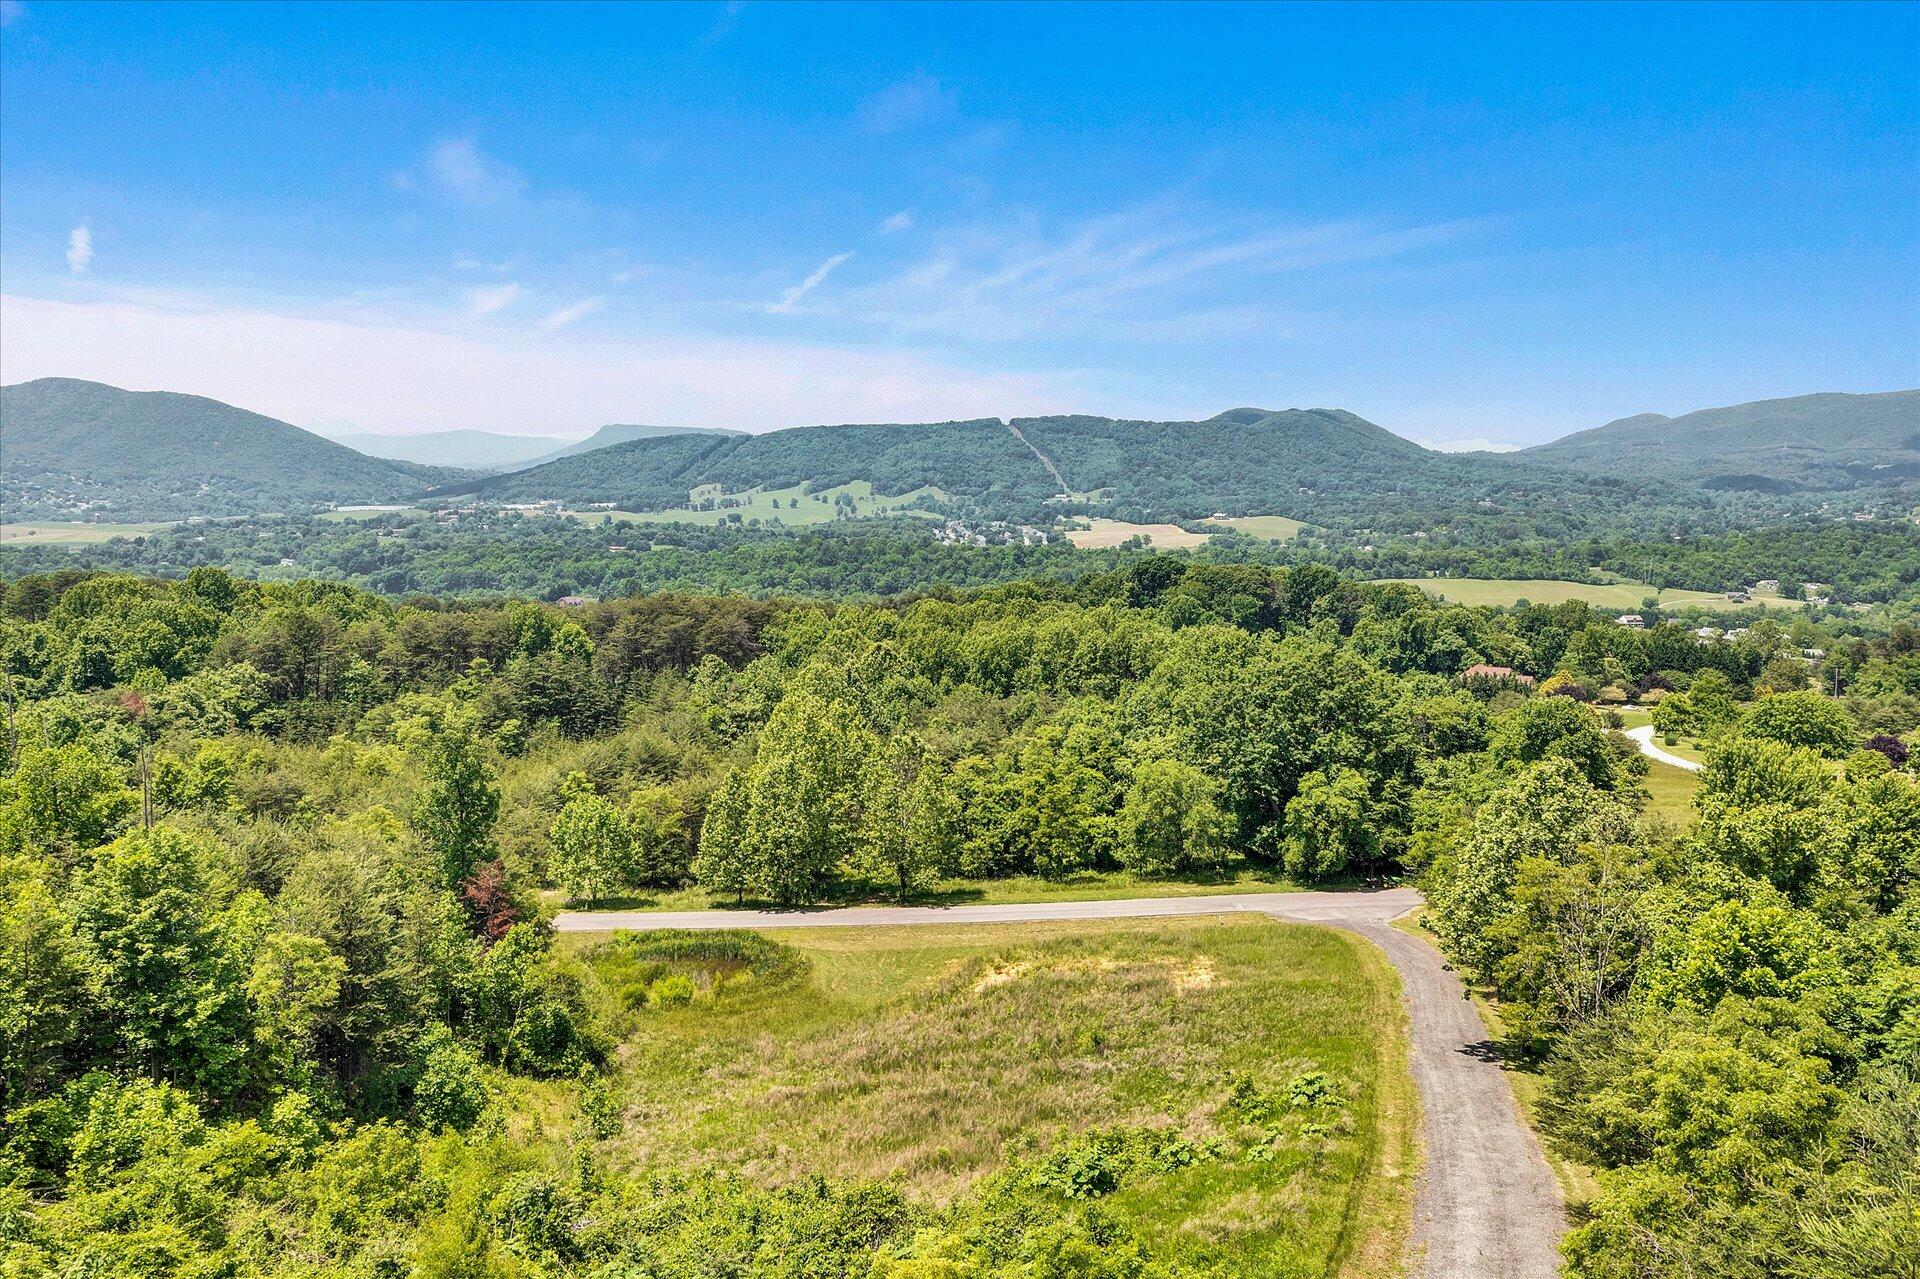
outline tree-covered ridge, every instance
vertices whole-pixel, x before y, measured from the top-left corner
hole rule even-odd
[[[1710,489],[1782,493],[1800,490],[1843,490],[1867,487],[1910,488],[1920,477],[1920,389],[1860,395],[1819,394],[1702,410],[1671,418],[1652,413],[1624,419],[1526,450],[1521,456],[1568,468],[1617,475],[1624,460]]]
[[[77,379],[49,378],[0,388],[0,419],[4,419],[5,447],[0,450],[0,502],[9,520],[93,518],[132,521],[298,510],[332,502],[389,502],[451,475],[447,470],[373,458],[278,420],[202,397],[162,392],[133,392]]]
[[[692,489],[713,483],[731,492],[755,487],[786,488],[805,483],[823,489],[865,479],[881,492],[895,496],[929,486],[992,504],[1035,505],[1054,491],[1046,471],[999,419],[978,421],[912,425],[857,425],[797,428],[754,436],[668,438],[617,445],[503,476],[445,490],[500,501],[610,502],[626,510],[649,510],[685,505]]]
[[[609,1048],[620,1019],[694,994],[666,950],[586,962],[549,942],[541,893],[703,892],[718,900],[904,895],[996,877],[1101,872],[1202,879],[1249,863],[1301,881],[1421,868],[1448,945],[1507,998],[1556,1075],[1554,1134],[1613,1172],[1573,1252],[1581,1274],[1613,1275],[1612,1258],[1699,1260],[1710,1223],[1732,1227],[1762,1273],[1808,1222],[1835,1257],[1895,1256],[1912,1212],[1911,1133],[1872,1122],[1913,1086],[1899,1065],[1911,1042],[1916,784],[1900,764],[1920,719],[1920,641],[1910,627],[1851,641],[1801,620],[1705,645],[1677,624],[1630,631],[1580,604],[1499,611],[1442,606],[1408,587],[1349,583],[1322,569],[1191,563],[1163,555],[1068,583],[1022,583],[951,598],[840,606],[691,595],[637,597],[581,607],[386,599],[327,583],[254,584],[203,568],[174,583],[106,575],[20,578],[0,602],[0,667],[10,711],[0,806],[0,963],[32,980],[0,981],[0,1250],[9,1269],[39,1276],[70,1255],[109,1273],[350,1274],[368,1256],[431,1273],[599,1274],[616,1261],[662,1275],[704,1275],[717,1247],[737,1275],[1146,1275],[1157,1258],[1092,1208],[1133,1181],[1209,1160],[1244,1169],[1338,1133],[1338,1082],[1300,1072],[1281,1094],[1224,1085],[1221,1138],[1175,1146],[1164,1129],[1094,1133],[1017,1160],[973,1197],[931,1216],[879,1183],[774,1187],[702,1174],[628,1176],[592,1143],[626,1123]],[[1714,745],[1695,825],[1681,834],[1637,822],[1645,764],[1580,697],[1657,696]],[[575,1126],[570,1149],[536,1158],[514,1099],[538,1096]],[[765,983],[793,970],[775,953],[739,952]],[[1790,1123],[1760,1101],[1790,1099]]]

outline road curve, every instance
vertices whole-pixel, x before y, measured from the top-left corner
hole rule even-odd
[[[1636,743],[1640,752],[1651,759],[1690,772],[1698,772],[1702,766],[1698,763],[1670,753],[1655,745],[1653,740],[1656,729],[1651,725],[1643,725],[1626,731],[1625,735]]]
[[[1090,920],[1251,912],[1349,929],[1379,946],[1400,974],[1411,1024],[1411,1071],[1422,1102],[1423,1169],[1417,1188],[1408,1272],[1419,1279],[1549,1279],[1558,1273],[1558,1243],[1566,1228],[1559,1188],[1520,1112],[1484,1025],[1455,974],[1431,945],[1389,924],[1422,901],[1411,888],[1348,892],[1261,893],[1190,897],[939,907],[867,907],[778,911],[728,910],[677,912],[564,912],[555,919],[556,930],[568,932],[658,928],[781,928]]]

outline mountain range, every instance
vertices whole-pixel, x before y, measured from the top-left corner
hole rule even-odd
[[[459,474],[442,468],[373,458],[282,421],[204,397],[166,392],[132,392],[80,379],[48,378],[0,388],[0,504],[7,520],[86,518],[118,522],[297,510],[334,502],[390,503]]]
[[[923,493],[929,505],[1039,521],[1063,510],[1137,520],[1272,513],[1359,529],[1432,528],[1463,518],[1575,529],[1621,519],[1635,511],[1817,498],[1840,491],[1908,497],[1920,484],[1920,391],[1795,397],[1668,417],[1642,414],[1512,454],[1441,454],[1342,410],[1238,408],[1198,421],[1156,422],[1082,416],[800,427],[754,435],[724,430],[615,425],[544,455],[527,450],[553,441],[466,431],[359,441],[363,449],[409,450],[403,458],[374,457],[278,420],[198,396],[127,391],[77,379],[51,378],[0,388],[0,495],[10,519],[152,520],[433,498],[613,506],[634,512],[684,506],[695,488],[713,494],[866,481],[882,494]],[[456,457],[503,474],[423,464]]]
[[[487,472],[510,471],[638,439],[680,434],[740,434],[725,429],[616,424],[601,427],[587,438],[560,443],[552,436],[528,436],[467,429],[409,434],[343,433],[329,437],[371,457]]]
[[[1604,473],[1617,471],[1623,457],[1632,457],[1635,465],[1711,489],[1782,494],[1808,490],[1846,490],[1864,485],[1900,483],[1920,478],[1920,389],[1871,394],[1817,394],[1696,411],[1676,418],[1650,413],[1619,420],[1524,451],[1525,457],[1573,469]]]

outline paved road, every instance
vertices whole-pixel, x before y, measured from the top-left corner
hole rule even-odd
[[[1234,894],[1216,896],[944,907],[870,907],[768,912],[737,910],[682,912],[567,912],[554,921],[560,931],[601,931],[624,928],[774,928],[1077,920],[1257,912],[1284,919],[1328,924],[1357,932],[1381,948],[1400,973],[1410,1014],[1412,1074],[1421,1098],[1424,1165],[1416,1195],[1410,1274],[1422,1279],[1549,1279],[1558,1273],[1557,1244],[1566,1227],[1562,1198],[1491,1048],[1485,1027],[1454,973],[1428,943],[1391,926],[1389,921],[1421,903],[1410,888],[1371,891]]]
[[[1672,754],[1655,745],[1653,740],[1656,729],[1651,725],[1643,725],[1626,731],[1625,735],[1636,743],[1641,753],[1651,759],[1690,772],[1699,771],[1701,765],[1697,762]]]

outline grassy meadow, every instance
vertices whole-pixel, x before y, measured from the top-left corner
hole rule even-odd
[[[1663,610],[1696,607],[1721,610],[1759,607],[1768,603],[1778,607],[1798,607],[1800,603],[1773,596],[1756,596],[1745,605],[1729,602],[1722,593],[1680,590],[1659,590],[1644,583],[1626,580],[1600,584],[1544,579],[1476,579],[1439,577],[1381,579],[1409,584],[1450,603],[1472,606],[1511,606],[1523,600],[1540,605],[1552,605],[1580,599],[1598,607],[1627,611],[1638,610],[1646,598],[1654,596]]]
[[[44,522],[0,523],[0,542],[24,542],[29,540],[43,544],[87,545],[104,543],[118,537],[140,536],[170,527],[171,523],[121,523],[65,522]]]
[[[1306,527],[1304,522],[1286,517],[1275,515],[1256,515],[1221,519],[1209,519],[1206,523],[1226,526],[1251,537],[1280,542],[1291,540]]]
[[[596,523],[607,517],[643,522],[717,526],[738,515],[740,522],[758,519],[763,525],[778,522],[787,526],[802,526],[833,522],[842,508],[835,498],[849,498],[858,518],[904,513],[921,497],[945,501],[947,495],[937,488],[924,487],[896,496],[878,495],[868,481],[857,481],[816,491],[805,484],[773,490],[756,489],[727,494],[716,484],[689,491],[690,502],[727,498],[739,503],[730,507],[701,510],[690,507],[647,512],[587,510],[564,512],[581,522]]]
[[[764,1185],[792,1185],[818,1174],[888,1180],[929,1211],[967,1218],[1015,1183],[1025,1187],[1117,1129],[1184,1138],[1192,1158],[1126,1177],[1099,1201],[1178,1273],[1378,1276],[1393,1273],[1411,1196],[1414,1110],[1396,978],[1378,950],[1336,930],[1241,917],[813,930],[758,943],[774,954],[748,969],[698,971],[691,1001],[653,999],[676,968],[635,957],[656,933],[570,936],[623,1039],[613,1086],[622,1122],[604,1146],[612,1162],[637,1172],[722,1168]],[[1300,1079],[1324,1076],[1339,1100],[1319,1106],[1283,1101]]]
[[[1189,531],[1173,524],[1141,524],[1093,517],[1085,520],[1089,528],[1068,530],[1065,535],[1074,546],[1084,549],[1098,549],[1119,546],[1136,536],[1143,536],[1149,539],[1153,547],[1160,550],[1187,549],[1204,545],[1212,534]]]

